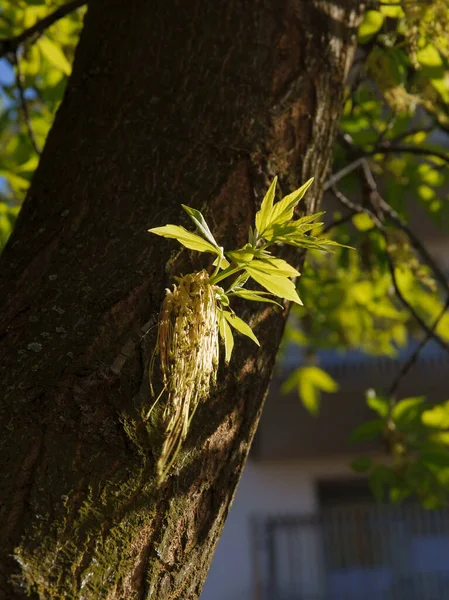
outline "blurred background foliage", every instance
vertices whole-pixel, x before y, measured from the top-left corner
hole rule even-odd
[[[354,470],[369,473],[374,493],[382,499],[387,488],[390,499],[398,501],[414,493],[429,507],[446,503],[449,489],[449,404],[428,407],[424,399],[397,399],[398,386],[430,339],[447,352],[449,348],[449,300],[448,265],[428,249],[421,230],[412,227],[412,213],[418,207],[446,239],[449,254],[449,14],[449,0],[383,0],[371,2],[358,33],[359,44],[347,86],[345,102],[323,204],[327,214],[321,232],[357,249],[338,248],[332,255],[310,251],[298,287],[306,306],[294,307],[285,342],[300,345],[310,359],[294,371],[284,385],[285,391],[295,389],[311,414],[319,413],[320,392],[335,392],[339,386],[319,366],[319,351],[332,349],[343,352],[354,349],[370,355],[397,356],[413,336],[420,344],[407,358],[397,377],[376,395],[373,391],[366,398],[377,418],[360,425],[353,438],[358,440],[379,438],[388,444],[389,460],[379,465],[364,457],[354,460]],[[81,0],[10,0],[0,8],[0,249],[7,243],[64,91],[82,26],[85,9]]]
[[[82,26],[84,7],[71,11],[63,18],[57,20],[49,27],[26,38],[22,44],[8,43],[66,3],[53,0],[9,0],[0,7],[0,219],[0,249],[6,243],[38,162],[40,153],[64,92]]]

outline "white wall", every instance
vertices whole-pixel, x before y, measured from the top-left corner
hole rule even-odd
[[[296,461],[269,463],[255,463],[248,460],[232,507],[215,553],[210,571],[201,596],[201,600],[254,600],[253,573],[250,523],[252,517],[264,517],[293,514],[313,514],[318,509],[314,483],[317,477],[345,475],[350,472],[344,459],[335,464],[327,463],[307,463]]]

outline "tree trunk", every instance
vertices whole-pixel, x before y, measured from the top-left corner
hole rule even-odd
[[[285,193],[313,174],[316,178],[307,209],[315,210],[330,161],[332,143],[342,107],[344,81],[352,59],[361,4],[358,0],[259,0],[236,2],[229,0],[153,0],[91,0],[77,53],[73,72],[14,233],[2,257],[0,286],[1,426],[0,598],[9,599],[191,599],[198,598],[256,429],[288,311],[244,309],[261,342],[260,351],[240,337],[230,366],[220,370],[218,387],[196,413],[190,434],[170,476],[160,488],[155,484],[155,467],[164,431],[159,419],[142,420],[152,403],[148,383],[148,363],[154,346],[158,308],[173,276],[197,269],[202,262],[173,243],[148,234],[147,228],[182,221],[181,202],[203,210],[219,240],[227,249],[244,243],[263,191],[274,174],[278,173]]]

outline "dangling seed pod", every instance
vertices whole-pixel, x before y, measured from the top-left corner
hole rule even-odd
[[[216,383],[219,353],[219,341],[215,287],[210,283],[208,274],[205,270],[178,278],[178,285],[174,285],[173,292],[167,290],[167,294],[162,304],[159,319],[157,344],[155,352],[159,357],[166,402],[163,418],[166,424],[165,438],[157,467],[159,483],[165,479],[187,434],[192,417],[199,403],[208,397],[211,386]]]

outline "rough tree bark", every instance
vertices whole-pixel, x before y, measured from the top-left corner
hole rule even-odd
[[[189,253],[173,252],[174,244],[147,234],[148,227],[181,221],[181,202],[203,210],[222,243],[228,247],[244,242],[264,187],[278,173],[285,193],[313,174],[316,178],[307,209],[315,211],[329,164],[333,139],[342,107],[343,87],[354,50],[354,34],[364,5],[357,0],[213,0],[153,0],[91,0],[76,56],[73,73],[14,233],[2,257],[0,286],[1,426],[0,598],[197,599],[256,429],[287,314],[269,308],[246,314],[262,343],[259,351],[241,338],[230,368],[221,370],[219,387],[198,412],[173,474],[160,489],[155,485],[154,460],[160,448],[162,431],[157,419],[145,424],[141,415],[150,405],[147,368],[156,330],[151,327],[171,276],[200,265]]]

